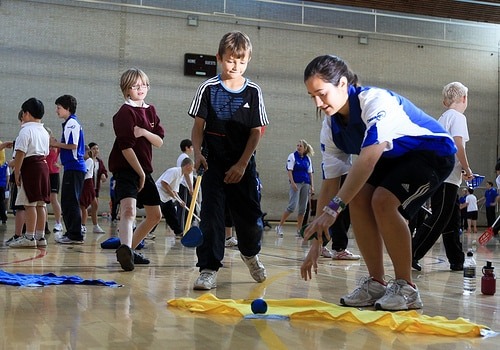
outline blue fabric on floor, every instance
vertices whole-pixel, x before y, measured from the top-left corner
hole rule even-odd
[[[121,245],[120,238],[118,237],[111,237],[101,243],[101,248],[104,249],[116,249]],[[144,248],[145,244],[144,238],[136,248],[136,250],[140,250],[140,249]]]
[[[38,287],[50,285],[72,284],[101,286],[114,287],[121,287],[123,286],[113,281],[106,281],[98,279],[92,280],[86,280],[78,276],[58,276],[52,273],[49,273],[41,275],[16,273],[10,273],[0,269],[0,284],[12,285],[13,286],[34,287]]]

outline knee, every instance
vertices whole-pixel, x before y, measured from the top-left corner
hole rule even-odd
[[[135,207],[131,206],[122,206],[120,209],[120,217],[126,220],[134,220],[136,215],[136,211]]]
[[[148,213],[147,212],[146,219],[147,220],[151,222],[155,224],[154,225],[158,224],[161,220],[162,216],[161,210],[157,210],[152,211]]]
[[[391,212],[397,209],[400,205],[399,200],[390,192],[384,189],[382,190],[377,189],[373,194],[371,201],[371,205],[372,209],[376,216],[379,215],[383,215],[387,213],[387,212]]]

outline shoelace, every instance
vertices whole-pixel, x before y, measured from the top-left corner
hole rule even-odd
[[[386,295],[393,295],[398,294],[402,287],[400,284],[398,284],[396,280],[393,279],[388,282],[388,283],[386,291]]]
[[[366,277],[366,276],[360,278],[357,283],[357,287],[354,291],[349,294],[349,296],[355,296],[361,292],[361,291],[365,291],[368,292],[369,288],[369,281],[373,280],[370,278],[372,277]]]
[[[200,279],[203,281],[209,281],[210,278],[213,274],[209,272],[202,272],[200,275]]]

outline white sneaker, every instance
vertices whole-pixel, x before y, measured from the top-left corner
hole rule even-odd
[[[279,237],[283,237],[283,230],[281,225],[277,225],[275,229],[278,236]]]
[[[212,270],[208,269],[203,269],[200,273],[199,277],[195,281],[193,289],[196,290],[209,290],[217,287],[216,286],[217,271]]]
[[[24,235],[9,244],[9,247],[12,248],[36,248],[37,245],[35,239],[33,238],[28,238]]]
[[[46,247],[47,245],[47,241],[44,236],[36,240],[37,247]]]
[[[77,240],[73,240],[68,237],[65,235],[61,236],[60,235],[57,239],[56,237],[56,242],[60,244],[66,244],[70,245],[75,244],[81,245],[79,244],[84,244],[84,242],[83,240],[79,241]]]
[[[331,258],[333,257],[333,253],[325,246],[322,248],[322,252],[321,255],[326,258]]]
[[[5,246],[8,246],[12,243],[18,239],[19,239],[23,236],[18,236],[14,234],[13,236],[4,242]]]
[[[94,225],[93,228],[93,233],[105,233],[105,231],[97,224],[98,225]]]
[[[345,249],[346,250],[337,251],[333,250],[332,255],[332,259],[337,260],[358,260],[360,259],[360,255],[357,255],[350,252],[349,250]]]
[[[356,289],[352,292],[340,298],[340,302],[342,305],[356,307],[372,306],[378,300],[385,295],[386,291],[386,286],[385,286],[379,282],[374,280],[370,277],[363,277],[358,281],[358,285]]]
[[[248,268],[252,277],[255,281],[260,283],[265,281],[267,277],[266,271],[264,266],[260,261],[257,255],[251,257],[247,257],[240,253],[241,259],[244,261]]]
[[[63,229],[62,223],[55,223],[53,230],[54,233],[59,232],[61,232]]]
[[[225,240],[225,247],[233,247],[238,245],[238,242],[236,238],[234,237],[230,237]]]
[[[395,311],[413,309],[421,309],[423,306],[417,286],[413,287],[405,280],[400,279],[390,281],[386,289],[385,295],[376,301],[375,308],[379,310]]]
[[[82,234],[86,234],[87,233],[87,229],[85,225],[82,225],[81,228],[81,232]]]

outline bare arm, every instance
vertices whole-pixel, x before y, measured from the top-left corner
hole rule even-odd
[[[132,148],[128,148],[123,150],[122,149],[122,153],[125,158],[130,165],[139,176],[140,177],[138,190],[140,191],[144,187],[145,179],[145,174],[139,162],[135,153]]]
[[[157,135],[143,128],[136,126],[134,128],[134,135],[136,138],[140,137],[144,137],[154,146],[158,148],[160,148],[163,144],[163,139]]]
[[[456,155],[461,165],[463,170],[465,171],[464,177],[467,181],[468,180],[472,179],[473,175],[468,161],[465,148],[463,144],[463,138],[460,136],[455,136],[453,137],[456,147],[457,147],[457,151]]]
[[[199,117],[195,117],[194,125],[193,125],[191,137],[192,142],[194,151],[194,167],[197,171],[202,165],[205,170],[209,169],[205,158],[201,152],[201,146],[203,142],[203,136],[205,124],[205,120]]]
[[[188,190],[190,193],[191,195],[193,191],[193,186],[191,181],[191,177],[190,174],[185,174],[184,177]]]
[[[176,193],[169,184],[170,183],[164,182],[166,181],[161,181],[162,188],[168,193],[170,197],[176,198]]]
[[[14,167],[15,181],[17,186],[21,186],[21,170],[20,170],[24,160],[26,154],[22,151],[18,150],[16,150],[14,161]]]
[[[68,144],[59,142],[56,138],[52,137],[50,140],[50,146],[53,147],[59,148],[61,149],[74,150],[78,148],[78,145],[76,144]]]
[[[337,196],[339,196],[346,205],[355,197],[365,184],[386,147],[386,141],[384,143],[363,148],[353,165],[343,185],[338,191]],[[317,274],[317,263],[322,245],[322,235],[329,237],[328,229],[335,222],[336,217],[324,212],[310,223],[304,234],[304,241],[306,241],[315,233],[317,233],[318,240],[313,240],[311,248],[301,267],[301,277],[306,280],[311,278],[313,269]],[[339,187],[335,187],[334,182],[332,182],[331,187],[327,189],[323,190],[323,185],[318,202],[318,208],[322,208],[329,203],[332,198],[327,198]]]
[[[2,150],[6,148],[12,148],[13,144],[13,142],[11,141],[8,141],[0,143],[0,150]]]
[[[292,170],[288,170],[287,173],[289,180],[291,186],[296,193],[298,189],[298,188],[295,182],[294,181],[293,176],[293,172]]]

